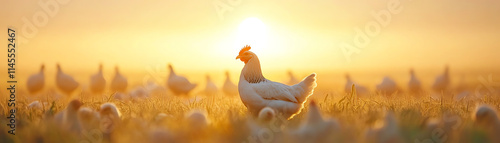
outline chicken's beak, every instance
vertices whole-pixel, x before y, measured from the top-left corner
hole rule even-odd
[[[239,54],[236,58],[236,60],[241,58],[241,56]]]

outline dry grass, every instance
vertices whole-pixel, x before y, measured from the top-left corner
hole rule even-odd
[[[135,101],[117,101],[107,97],[97,97],[84,94],[79,96],[84,106],[96,109],[102,104],[109,101],[115,103],[122,113],[122,123],[112,135],[101,134],[98,130],[85,132],[80,135],[60,130],[51,120],[53,114],[63,110],[67,103],[68,99],[61,99],[53,101],[47,97],[41,101],[49,102],[48,106],[44,106],[42,110],[27,109],[27,105],[31,102],[29,98],[17,96],[18,111],[16,115],[17,119],[16,136],[7,134],[7,121],[4,117],[0,120],[0,141],[4,143],[13,142],[138,142],[145,142],[149,140],[151,130],[158,128],[167,128],[175,138],[175,142],[247,142],[249,133],[245,124],[248,115],[247,110],[238,97],[230,97],[221,95],[213,97],[205,97],[195,102],[189,99],[162,94],[153,95],[149,98]],[[445,134],[450,136],[446,141],[476,142],[487,141],[484,132],[473,126],[471,114],[478,104],[488,104],[499,110],[500,106],[500,99],[496,96],[490,96],[472,100],[461,100],[433,99],[427,94],[415,96],[404,94],[393,95],[389,97],[375,94],[364,98],[358,98],[354,95],[347,95],[328,92],[316,91],[311,100],[316,100],[325,118],[336,118],[341,125],[342,135],[336,140],[342,142],[363,142],[366,130],[380,125],[381,120],[387,110],[395,113],[404,141],[409,142],[421,141],[430,138],[423,128],[428,120],[432,118],[442,119],[444,115],[453,115],[461,122],[455,123],[459,127],[452,130],[445,130]],[[210,124],[206,129],[191,129],[183,116],[192,109],[200,109],[206,111]],[[287,122],[284,130],[297,128],[304,119],[308,106],[303,112]],[[168,115],[164,120],[159,121],[154,118],[160,113],[164,113]],[[1,106],[3,117],[6,112],[7,106],[2,102]],[[8,97],[2,96],[3,101]]]

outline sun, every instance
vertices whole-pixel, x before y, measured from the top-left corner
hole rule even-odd
[[[267,46],[267,35],[268,33],[266,25],[260,20],[259,19],[254,17],[250,17],[241,22],[241,23],[238,28],[238,48],[240,48],[244,46],[245,45],[251,45],[253,50],[254,49],[258,51],[258,49],[262,49]]]

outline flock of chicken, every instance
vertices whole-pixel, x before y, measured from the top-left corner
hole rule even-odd
[[[280,118],[290,119],[301,112],[307,100],[313,93],[317,85],[315,72],[300,81],[294,78],[292,72],[288,72],[291,77],[288,85],[266,79],[262,73],[259,59],[256,54],[250,51],[251,46],[244,46],[236,58],[245,63],[240,75],[238,86],[231,82],[228,71],[226,74],[226,79],[222,88],[225,94],[232,95],[239,95],[243,103],[254,118],[256,122],[249,122],[249,128],[252,133],[257,134],[270,122]],[[71,101],[65,109],[54,116],[54,120],[67,130],[77,132],[99,127],[107,134],[111,134],[120,123],[120,111],[114,103],[104,103],[98,111],[82,106],[81,102],[76,99]],[[311,101],[304,125],[295,130],[287,130],[282,141],[291,142],[326,142],[331,141],[334,134],[340,130],[340,126],[335,119],[324,119],[315,102]],[[387,142],[398,141],[399,136],[393,113],[387,112],[385,124],[382,128],[368,131],[366,136],[376,142]],[[177,75],[170,63],[168,67],[170,72],[166,84],[168,90],[177,95],[188,95],[197,85],[190,82],[187,78]],[[475,112],[476,122],[494,127],[491,131],[500,131],[500,123],[494,109],[488,106],[482,106]],[[56,85],[62,93],[70,96],[79,86],[78,82],[70,76],[64,73],[58,63],[57,68]],[[124,99],[128,83],[126,78],[120,74],[118,67],[115,67],[115,74],[109,86],[116,99]],[[42,65],[40,72],[29,77],[27,83],[27,88],[30,94],[35,94],[43,90],[45,82],[44,71],[44,66]],[[106,83],[102,70],[102,65],[100,65],[98,72],[90,78],[89,90],[95,94],[101,94],[105,91]],[[392,79],[385,77],[381,83],[375,87],[380,94],[393,94],[401,90]],[[445,72],[437,78],[432,87],[433,91],[440,92],[448,90],[450,82],[447,66]],[[194,126],[201,127],[206,126],[209,122],[205,113],[194,111],[185,116]],[[347,82],[345,89],[347,93],[351,92],[352,84],[356,85],[357,94],[362,96],[368,94],[368,89],[355,83],[350,76],[346,75]],[[413,70],[410,70],[411,78],[408,85],[410,93],[417,93],[422,91],[421,83],[416,77]],[[217,94],[218,89],[207,74],[206,79],[207,83],[203,93],[209,95]],[[171,139],[164,136],[172,137],[166,132],[160,130],[151,134],[153,141],[163,142]],[[147,90],[130,90],[130,96],[147,96]],[[28,106],[32,107],[39,107],[40,102],[36,101]]]
[[[387,76],[383,78],[382,82],[376,85],[376,93],[383,95],[391,95],[397,92],[401,92],[402,90],[400,86],[398,86],[394,80]],[[448,70],[447,65],[443,74],[438,76],[435,80],[431,87],[433,92],[438,93],[448,92],[450,89],[450,76]],[[417,78],[413,69],[410,69],[410,79],[408,83],[408,93],[413,94],[422,94],[424,90],[423,91],[422,85],[419,79]],[[349,74],[346,74],[346,78],[347,82],[345,86],[345,92],[350,94],[353,83],[356,87],[357,93],[360,96],[367,96],[370,92],[366,87],[359,84],[353,81]]]

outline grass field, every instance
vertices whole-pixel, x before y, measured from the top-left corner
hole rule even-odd
[[[47,92],[44,98],[38,98],[45,103],[41,109],[31,109],[27,107],[30,102],[27,97],[17,97],[17,113],[16,136],[7,134],[8,127],[6,118],[1,119],[0,134],[0,140],[5,143],[10,142],[112,142],[153,142],[157,133],[173,142],[252,142],[251,138],[258,142],[270,139],[277,142],[286,137],[286,131],[298,128],[306,117],[308,106],[301,113],[292,119],[281,123],[279,132],[270,132],[272,136],[264,136],[262,140],[258,137],[252,137],[247,126],[249,115],[246,108],[238,97],[221,95],[210,97],[183,98],[160,92],[143,99],[122,101],[117,100],[109,96],[98,97],[83,93],[78,98],[83,102],[83,106],[98,110],[101,104],[108,102],[115,103],[121,112],[121,123],[113,133],[109,134],[102,133],[99,129],[89,131],[78,134],[61,130],[52,120],[52,116],[65,108],[69,99],[63,98],[55,100],[48,95],[56,93]],[[383,118],[387,112],[393,112],[397,120],[400,135],[403,142],[421,142],[428,141],[439,142],[431,134],[436,132],[425,127],[430,121],[435,120],[442,122],[444,126],[437,126],[441,141],[448,142],[482,142],[489,141],[486,132],[475,126],[472,115],[479,104],[489,104],[498,111],[500,107],[500,100],[497,95],[473,99],[466,98],[458,101],[445,98],[438,99],[432,98],[426,93],[416,96],[403,93],[391,96],[384,96],[374,93],[368,97],[358,98],[354,95],[343,94],[332,92],[324,92],[317,90],[308,101],[313,100],[317,103],[325,119],[332,118],[338,120],[341,128],[330,135],[335,136],[334,141],[339,142],[366,142],[372,141],[365,138],[365,134],[368,129],[383,126]],[[192,127],[190,122],[185,119],[185,115],[192,110],[198,110],[205,111],[209,121],[208,127]],[[2,116],[6,117],[8,107],[1,102]],[[160,112],[167,116],[159,117]],[[1,99],[8,100],[4,94]]]

